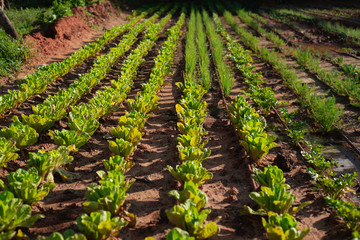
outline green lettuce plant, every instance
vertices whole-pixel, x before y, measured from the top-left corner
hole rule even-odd
[[[195,135],[204,136],[208,134],[204,128],[203,127],[196,124],[185,124],[181,122],[178,122],[177,125],[178,129],[181,134],[186,134]]]
[[[291,211],[290,210],[291,207],[296,200],[296,196],[286,189],[290,188],[284,184],[276,184],[271,188],[262,186],[260,192],[251,192],[249,195],[250,198],[258,204],[262,208],[257,211],[252,210],[249,206],[245,206],[245,210],[250,213],[253,214],[265,215],[269,212],[274,212],[278,214],[283,214],[288,213],[294,215],[302,208],[310,204],[310,202],[306,202],[297,207],[293,207]]]
[[[16,229],[22,227],[29,227],[33,225],[36,221],[44,217],[44,215],[39,214],[31,216],[30,214],[31,210],[31,206],[22,203],[21,199],[14,197],[13,193],[8,191],[4,191],[0,193],[0,239],[9,240],[13,238],[16,234]]]
[[[171,166],[167,166],[167,170],[179,181],[183,183],[187,181],[191,181],[196,185],[198,186],[203,184],[206,180],[210,179],[213,177],[212,173],[208,172],[206,168],[203,168],[200,162],[198,161],[186,161],[181,164],[182,165],[177,165],[175,170]]]
[[[20,122],[17,116],[12,117],[12,123],[9,127],[5,127],[1,129],[0,134],[0,136],[13,141],[16,143],[16,147],[22,149],[26,147],[27,146],[35,144],[37,141],[39,136],[35,129],[31,128],[31,127]]]
[[[57,130],[52,131],[51,129],[48,134],[48,135],[52,137],[53,138],[56,145],[61,146],[65,146],[69,147],[73,146],[74,150],[76,150],[88,142],[90,138],[90,136],[88,133],[79,131],[73,130],[62,129],[61,131]]]
[[[125,115],[124,115],[120,117],[118,125],[121,126],[131,127],[135,127],[141,130],[143,129],[146,122],[149,116],[145,113],[137,111],[132,111],[129,113],[130,112],[125,112]]]
[[[139,143],[143,134],[136,128],[138,127],[132,127],[118,126],[116,127],[111,129],[110,132],[113,135],[117,138],[121,138],[127,141],[132,143],[135,147]]]
[[[28,170],[20,169],[19,168],[16,172],[12,172],[7,175],[8,185],[6,186],[0,178],[0,187],[6,191],[10,191],[18,198],[23,199],[24,203],[32,205],[43,199],[52,189],[56,187],[56,184],[52,182],[48,182],[44,183],[40,186],[42,179],[38,174],[38,172],[36,168],[33,167]]]
[[[206,239],[216,235],[220,230],[218,226],[214,222],[210,222],[204,225],[206,219],[208,215],[211,211],[210,209],[206,209],[199,212],[191,200],[187,200],[184,204],[175,205],[172,209],[164,210],[170,222],[180,228],[185,230],[189,232],[189,234],[197,239]]]
[[[84,214],[76,219],[76,222],[79,229],[86,237],[89,240],[104,240],[117,235],[120,230],[129,223],[122,218],[117,217],[111,218],[111,212],[100,210],[95,212],[90,213],[90,215]]]
[[[69,155],[70,149],[64,146],[60,146],[58,149],[49,151],[40,150],[36,153],[29,153],[29,159],[26,164],[30,167],[35,167],[38,171],[38,172],[42,179],[45,179],[50,182],[54,182],[54,173],[58,174],[65,180],[72,180],[73,176],[63,168],[69,163],[73,161],[73,157]]]
[[[74,117],[73,117],[70,112],[69,117],[69,121],[68,123],[69,127],[71,130],[85,132],[91,136],[91,134],[92,136],[99,126],[99,122],[97,120],[93,119],[87,119],[82,115]]]
[[[131,155],[135,148],[133,144],[132,143],[121,138],[118,138],[114,141],[108,141],[109,143],[109,148],[112,153],[116,155],[119,155],[125,158],[126,161],[128,161],[130,155]]]
[[[264,186],[272,188],[274,188],[276,184],[283,184],[285,183],[285,179],[283,173],[284,172],[275,165],[267,165],[262,172],[260,169],[254,168],[252,169],[255,174],[252,175],[252,177],[260,186]],[[290,186],[286,185],[286,188],[290,188]]]
[[[146,93],[135,97],[135,100],[133,99],[128,100],[128,104],[130,111],[136,111],[140,112],[147,113],[153,112],[157,110],[157,103],[159,99],[159,98],[157,95],[149,93]]]
[[[14,142],[3,137],[0,137],[0,168],[6,166],[7,162],[17,159],[20,156],[16,153],[15,152],[20,150],[15,147],[15,142]]]
[[[179,145],[181,145],[183,147],[198,147],[199,149],[203,149],[205,144],[208,142],[208,139],[204,140],[202,140],[201,135],[192,131],[191,131],[186,134],[182,134],[177,138]]]
[[[250,156],[253,162],[262,161],[262,158],[268,153],[270,149],[276,147],[277,145],[278,144],[273,141],[277,138],[272,135],[269,135],[265,133],[260,134],[262,135],[253,138],[251,135],[247,135],[244,140],[240,140],[240,143],[245,149]]]
[[[190,236],[188,232],[179,228],[176,227],[169,231],[166,237],[166,240],[195,240],[195,238]]]
[[[27,116],[23,114],[22,115],[22,122],[27,125],[31,127],[37,131],[39,133],[41,133],[49,129],[54,125],[55,121],[53,118],[45,117],[39,115],[33,114]]]
[[[106,175],[106,173],[102,171],[98,171],[98,175],[103,179],[98,182],[101,184],[92,183],[90,184],[86,193],[87,197],[87,202],[83,203],[84,209],[87,213],[93,212],[99,210],[105,210],[110,212],[112,216],[118,215],[125,201],[125,197],[129,194],[125,193],[135,180],[128,182],[122,172],[114,171],[109,171]]]
[[[179,157],[182,162],[187,161],[197,161],[201,162],[205,160],[211,153],[211,150],[207,148],[202,148],[190,146],[184,147],[182,145],[178,145],[177,147],[179,152]]]
[[[262,223],[267,233],[267,236],[269,240],[284,240],[282,239],[291,240],[300,240],[304,239],[307,234],[309,233],[310,229],[311,228],[306,228],[305,230],[301,231],[298,226],[298,223],[293,216],[287,213],[283,214],[284,215],[279,215],[275,213],[269,212],[268,215],[268,221],[265,220],[265,218],[262,218]]]
[[[191,199],[192,203],[195,204],[196,208],[199,210],[202,208],[204,208],[207,202],[207,198],[205,193],[200,190],[197,185],[196,185],[191,181],[186,181],[184,184],[184,189],[180,191],[176,190],[173,190],[169,191],[168,195],[173,197],[178,201],[181,203],[185,203],[186,200]]]
[[[38,237],[37,240],[86,240],[86,236],[80,233],[75,233],[72,229],[68,229],[62,234],[58,232],[55,232],[51,234],[51,235],[47,237],[41,236]]]
[[[113,170],[123,172],[124,174],[130,170],[135,164],[135,163],[130,161],[126,161],[124,157],[117,155],[111,157],[107,160],[103,160],[104,168],[105,166],[106,171],[111,171]]]

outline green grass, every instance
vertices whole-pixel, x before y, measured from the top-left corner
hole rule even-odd
[[[21,10],[6,10],[5,12],[10,20],[13,24],[19,35],[19,40],[15,40],[10,37],[6,34],[4,30],[0,29],[0,77],[7,76],[19,70],[30,53],[30,51],[27,47],[22,41],[22,37],[37,28],[47,14],[49,14],[49,9],[45,8],[28,8]]]
[[[186,75],[185,79],[188,80],[194,81],[195,79],[195,74],[196,76],[195,70],[197,62],[197,55],[195,39],[196,24],[195,11],[193,7],[191,7],[191,11],[190,18],[188,24],[188,31],[186,36],[185,55],[185,69]]]
[[[224,59],[226,51],[224,49],[223,41],[221,37],[216,33],[215,27],[211,19],[205,9],[203,9],[202,12],[204,22],[209,39],[214,60],[220,79],[220,80],[225,96],[229,95],[232,89],[234,83],[234,79],[233,72],[225,62]]]
[[[199,65],[200,77],[200,81],[203,87],[208,91],[210,87],[211,83],[211,76],[209,66],[210,68],[210,62],[208,46],[206,34],[203,27],[203,23],[200,11],[198,9],[196,13],[197,35],[197,47],[199,54]]]

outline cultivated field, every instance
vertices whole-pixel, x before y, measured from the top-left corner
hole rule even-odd
[[[18,80],[4,82],[0,94],[0,239],[145,239],[360,239],[359,179],[360,153],[360,23],[356,21],[359,11],[328,11],[316,9],[266,9],[251,11],[238,4],[209,1],[205,5],[185,4],[163,4],[135,11],[126,22],[112,28],[74,52],[62,61],[46,65]]]

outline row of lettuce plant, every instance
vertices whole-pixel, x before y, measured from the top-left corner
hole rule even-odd
[[[42,132],[50,128],[58,120],[67,115],[67,108],[75,103],[86,93],[97,84],[105,77],[107,72],[111,70],[111,67],[116,61],[120,57],[130,48],[137,39],[136,36],[146,29],[151,26],[158,17],[160,13],[157,13],[143,23],[136,25],[128,34],[124,36],[122,41],[115,48],[111,49],[109,54],[105,56],[101,56],[94,65],[93,69],[72,84],[68,89],[60,90],[58,94],[48,97],[43,103],[33,107],[34,114],[29,115],[31,116],[22,115],[23,122],[20,122],[16,115],[12,118],[13,122],[9,127],[3,127],[0,132],[1,141],[4,145],[0,147],[6,157],[3,159],[2,166],[6,165],[7,161],[16,159],[18,155],[14,152],[19,148],[22,149],[37,142],[38,136],[39,136],[38,132]]]
[[[145,124],[151,113],[157,110],[157,103],[159,99],[157,95],[158,92],[162,87],[164,83],[164,77],[171,72],[171,64],[175,49],[175,45],[178,41],[179,36],[181,33],[180,29],[184,22],[185,14],[182,13],[177,23],[168,30],[168,38],[164,43],[158,55],[155,60],[155,65],[151,73],[149,81],[143,84],[142,85],[143,90],[139,92],[135,99],[128,100],[129,112],[126,112],[124,116],[120,117],[119,125],[111,130],[111,133],[116,137],[116,141],[109,141],[109,149],[115,154],[122,155],[127,161],[143,135],[141,132]]]
[[[41,237],[40,239],[52,240],[61,237],[64,239],[105,239],[116,236],[122,228],[129,224],[134,225],[136,221],[134,215],[126,211],[124,204],[127,195],[127,191],[135,180],[127,181],[124,174],[129,171],[134,164],[129,157],[136,148],[140,141],[143,133],[141,132],[148,117],[146,113],[136,112],[133,114],[122,116],[117,127],[111,129],[110,133],[117,137],[115,142],[109,140],[109,147],[114,155],[103,161],[104,166],[106,171],[98,171],[97,173],[101,180],[97,183],[91,183],[88,187],[86,194],[87,200],[83,205],[84,210],[88,213],[77,218],[76,222],[81,234],[76,234],[71,230],[67,230],[62,234],[57,232],[53,233],[48,237]],[[121,72],[121,76],[116,84],[113,81],[113,86],[118,86],[122,85],[131,86],[136,75],[137,69],[144,61],[144,57],[154,45],[165,25],[171,18],[177,7],[174,7],[169,13],[156,24],[150,27],[147,31],[142,41],[135,50],[134,49],[122,65]],[[119,148],[114,147],[116,141],[123,143]]]
[[[269,150],[277,146],[275,142],[276,137],[270,134],[266,133],[265,129],[266,127],[266,120],[256,112],[246,100],[242,95],[238,95],[236,99],[228,106],[228,111],[232,122],[235,128],[240,139],[240,143],[248,153],[253,163],[261,162],[263,157],[269,152]]]
[[[111,82],[111,87],[101,91],[97,91],[93,98],[87,103],[78,105],[72,108],[68,118],[69,120],[68,125],[70,130],[65,129],[52,131],[48,134],[53,137],[56,144],[68,146],[71,145],[76,149],[82,146],[89,140],[91,135],[95,132],[99,125],[98,121],[101,117],[109,115],[117,109],[119,104],[126,98],[128,93],[133,85],[133,81],[136,76],[137,68],[145,61],[144,57],[154,45],[165,25],[171,18],[177,8],[173,8],[170,12],[156,24],[147,29],[143,38],[135,50],[132,51],[122,65],[120,72],[121,74],[117,81],[113,80]]]
[[[30,216],[30,206],[25,204],[22,208],[21,202],[27,203],[32,205],[41,200],[56,186],[53,182],[53,173],[59,173],[65,180],[72,176],[62,167],[72,162],[73,158],[69,154],[72,149],[61,145],[58,149],[50,151],[41,150],[36,153],[30,153],[27,163],[28,170],[19,169],[15,172],[9,173],[7,177],[7,185],[0,179],[0,187],[5,190],[4,198],[2,203],[4,203],[3,208],[8,207],[8,212],[4,211],[5,215],[3,216],[4,224],[1,229],[0,234],[7,236],[9,240],[16,235],[16,228],[21,227],[28,227],[35,223],[36,220],[43,217],[43,215]],[[104,211],[95,213],[89,217],[82,216],[78,221],[81,226],[86,229],[86,222],[97,221],[109,218],[109,213]],[[115,179],[117,184],[124,184],[125,178],[115,173],[110,173],[107,175],[103,172],[98,174],[103,178],[100,182],[104,181],[104,186],[110,182],[113,183]],[[122,219],[112,219],[109,223],[105,225],[104,232],[108,231],[112,233],[114,225],[121,225],[122,226],[128,224]],[[16,212],[18,208],[24,209],[22,215],[11,215],[11,211]],[[86,209],[94,209],[96,204],[89,200]],[[63,234],[72,239],[73,236],[82,237],[79,235],[74,235],[70,230]],[[60,233],[55,233],[48,238],[56,240]],[[99,239],[95,235],[91,236],[94,232],[89,232],[90,239]],[[149,39],[153,38],[156,32],[149,32]],[[17,203],[14,206],[5,204],[10,201]],[[167,21],[163,21],[162,26],[172,17],[171,15],[166,18]],[[21,235],[21,231],[18,231],[17,235]],[[99,194],[95,189],[93,193]],[[159,24],[153,26],[155,29]],[[111,165],[103,163],[108,167]],[[122,89],[126,88],[125,83]],[[44,182],[45,178],[47,182]]]
[[[277,108],[287,103],[285,102],[280,102],[275,98],[275,94],[270,87],[260,87],[263,82],[261,72],[255,72],[255,66],[251,64],[253,61],[250,50],[246,50],[227,33],[215,11],[213,15],[217,30],[224,39],[225,39],[227,48],[229,52],[228,56],[229,56],[231,60],[235,62],[237,68],[241,73],[244,81],[249,87],[244,93],[259,106],[261,106],[262,114],[266,116],[273,111],[277,111]],[[293,144],[296,145],[301,142],[308,130],[305,122],[292,120],[287,123],[287,128],[285,129]],[[296,112],[295,111],[291,113],[286,113],[289,115],[294,116]],[[281,108],[280,111],[285,113],[285,109]]]
[[[229,11],[224,10],[221,5],[217,5],[219,9],[223,14],[226,20],[241,38],[239,39],[244,45],[248,47],[264,61],[270,64],[273,68],[282,78],[285,84],[287,85],[297,93],[301,102],[304,107],[309,107],[313,118],[318,124],[322,130],[327,132],[336,128],[339,123],[339,120],[342,115],[342,109],[336,106],[334,97],[330,97],[318,96],[314,88],[309,87],[309,85],[301,82],[296,74],[294,69],[289,67],[285,61],[277,54],[273,51],[270,51],[265,48],[259,46],[258,38],[249,33],[244,29],[239,27],[237,23]]]
[[[267,233],[268,239],[303,239],[311,229],[306,229],[302,231],[298,228],[298,223],[294,217],[295,213],[301,208],[309,204],[308,202],[298,207],[293,207],[291,212],[290,208],[297,198],[288,190],[290,186],[284,183],[283,173],[277,166],[269,166],[265,167],[264,171],[254,168],[252,169],[254,173],[252,176],[261,188],[261,192],[253,192],[249,195],[261,208],[255,211],[245,205],[245,212],[252,214],[267,216],[267,220],[263,218],[262,223]],[[249,154],[253,162],[260,161],[267,154],[269,150],[278,145],[274,142],[275,137],[265,132],[266,123],[265,119],[256,112],[246,101],[240,94],[231,104],[228,108],[231,120],[235,127],[240,138],[240,143]],[[250,87],[248,91],[248,95],[267,112],[271,111],[271,107],[275,107],[280,104],[275,98],[272,89],[267,89],[262,93],[258,86],[261,82],[261,73],[254,73],[254,67],[250,65],[252,59],[248,51],[244,50],[239,44],[235,43],[233,38],[226,32],[216,13],[213,10],[213,18],[218,31],[223,37],[230,52],[230,58],[235,62],[237,67],[241,72],[245,81]],[[269,99],[263,99],[261,93],[269,95]],[[263,102],[268,100],[270,102]]]
[[[338,215],[344,219],[347,226],[354,232],[353,235],[357,237],[360,227],[358,223],[360,218],[360,209],[352,202],[346,202],[339,198],[354,184],[356,176],[356,171],[352,174],[346,174],[338,177],[335,172],[331,171],[331,167],[337,165],[337,163],[332,161],[326,161],[323,155],[321,154],[322,150],[322,146],[319,145],[315,147],[309,142],[305,142],[310,148],[310,152],[302,152],[302,154],[313,167],[308,170],[311,175],[317,182],[316,187],[323,190],[328,196],[326,199],[330,206],[338,210]],[[295,112],[290,114],[286,110],[282,109],[281,117],[289,128],[286,130],[293,143],[296,144],[300,142],[304,142],[304,124],[301,122],[292,120]],[[239,50],[232,53],[234,58],[242,58]],[[223,36],[226,40],[227,37]],[[239,53],[236,55],[233,53]]]
[[[8,90],[8,93],[0,97],[0,117],[3,117],[6,112],[30,98],[31,96],[42,93],[46,89],[47,85],[51,83],[60,77],[65,75],[73,68],[81,63],[88,58],[93,56],[102,49],[104,45],[122,33],[127,31],[131,28],[140,20],[149,13],[150,13],[156,8],[153,8],[145,11],[139,16],[120,26],[116,26],[104,33],[102,37],[84,46],[61,62],[54,62],[40,69],[34,73],[28,75],[22,80],[18,90]]]
[[[85,211],[90,214],[90,218],[86,215],[82,215],[77,221],[80,230],[90,239],[96,236],[103,238],[117,235],[120,229],[128,224],[135,225],[135,216],[127,212],[124,206],[125,197],[127,196],[126,192],[133,182],[126,182],[124,175],[135,163],[128,158],[136,148],[140,141],[143,134],[142,130],[146,121],[150,115],[150,111],[155,110],[156,102],[152,106],[145,103],[138,109],[132,109],[134,101],[128,100],[130,111],[120,118],[118,126],[110,130],[110,133],[116,137],[116,141],[109,141],[109,148],[114,155],[107,160],[102,161],[108,173],[107,176],[104,171],[99,171],[98,174],[102,180],[97,184],[92,184],[88,187],[87,196],[88,201],[83,204]],[[144,62],[144,57],[154,45],[165,25],[171,18],[177,7],[176,5],[158,24],[152,26],[147,32],[144,39],[128,58],[121,70],[123,80],[130,81],[132,86],[133,79],[136,77],[137,68]],[[99,211],[108,211],[111,215],[111,217],[120,216],[122,220],[116,224],[108,225],[109,227],[106,232],[102,231],[101,227],[102,221],[94,222],[93,228],[83,228],[87,226],[84,222],[94,219],[92,215],[99,214]],[[116,180],[121,178],[122,183],[118,184],[117,181],[112,180],[115,176]],[[106,181],[103,180],[105,175]],[[111,221],[114,222],[114,217]]]
[[[250,192],[249,197],[259,205],[261,209],[254,210],[247,206],[244,206],[244,212],[262,216],[267,216],[267,220],[262,217],[262,224],[266,231],[268,239],[275,240],[285,239],[292,240],[301,240],[310,232],[310,227],[303,230],[299,228],[298,223],[294,216],[302,208],[310,204],[310,202],[305,202],[296,207],[293,205],[296,200],[296,196],[291,193],[289,185],[285,183],[285,179],[283,175],[283,171],[276,166],[270,165],[265,167],[263,171],[257,168],[253,168],[254,173],[252,177],[259,185],[261,190],[258,192]]]
[[[253,162],[261,161],[263,157],[267,154],[269,150],[278,145],[274,142],[276,138],[272,135],[270,135],[265,132],[266,124],[266,120],[261,116],[246,102],[245,98],[240,95],[231,103],[228,108],[231,120],[238,132],[240,139],[240,143],[245,149],[251,158]],[[267,113],[272,110],[271,107],[275,107],[280,104],[275,98],[272,90],[268,88],[259,88],[258,84],[261,84],[261,73],[254,73],[254,67],[250,65],[252,59],[249,55],[248,51],[245,51],[239,44],[235,43],[233,38],[226,32],[216,13],[213,14],[215,24],[219,33],[223,36],[226,41],[226,44],[230,52],[230,58],[235,62],[237,67],[241,72],[244,77],[244,81],[251,87],[247,90],[248,95]]]
[[[180,133],[177,146],[179,154],[179,158],[182,163],[174,168],[170,166],[166,167],[172,175],[182,184],[183,190],[171,190],[168,195],[175,198],[179,202],[170,209],[164,210],[170,222],[177,226],[167,233],[167,240],[176,239],[206,239],[216,235],[220,229],[214,222],[204,223],[211,209],[204,209],[207,203],[207,197],[199,188],[205,181],[212,178],[212,174],[202,167],[202,162],[210,155],[211,151],[204,146],[208,141],[202,137],[207,134],[203,126],[207,110],[206,111],[207,103],[201,99],[206,92],[205,88],[196,82],[197,74],[195,70],[197,62],[190,61],[185,63],[185,69],[190,72],[185,72],[184,77],[184,83],[179,82],[175,84],[182,90],[183,95],[176,106],[176,110],[179,120],[177,125]],[[186,54],[196,54],[195,36],[196,26],[200,26],[195,21],[202,23],[201,18],[196,18],[194,6],[192,7],[190,15],[188,32],[186,38]],[[196,31],[204,31],[202,27]],[[188,59],[189,55],[184,57]],[[189,66],[195,65],[193,68]]]
[[[232,89],[234,82],[234,78],[233,74],[231,70],[224,60],[224,48],[222,40],[216,32],[215,28],[205,8],[203,8],[202,11],[205,27],[206,25],[206,31],[208,35],[212,53],[213,58],[216,65],[217,70],[220,80],[223,91],[226,97],[229,95]]]
[[[328,71],[328,69],[323,69],[320,65],[321,58],[315,56],[311,53],[309,49],[303,50],[300,48],[294,48],[285,43],[284,41],[271,31],[269,32],[262,27],[261,28],[261,24],[251,17],[249,13],[243,9],[239,9],[237,12],[241,20],[242,21],[270,41],[274,43],[277,47],[279,49],[287,55],[294,57],[296,61],[301,67],[306,69],[313,73],[317,76],[319,80],[323,82],[333,89],[338,95],[348,96],[351,104],[354,106],[359,107],[360,105],[360,84],[357,78],[349,77],[341,72],[337,71]],[[253,13],[252,16],[256,16]]]

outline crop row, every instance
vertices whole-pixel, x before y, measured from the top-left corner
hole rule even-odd
[[[199,188],[205,181],[212,178],[212,174],[202,167],[202,162],[210,155],[211,151],[204,146],[209,141],[202,138],[208,133],[202,126],[206,117],[206,111],[207,103],[201,99],[207,91],[200,84],[196,83],[197,75],[195,68],[197,61],[193,61],[194,56],[185,56],[185,58],[190,60],[185,63],[187,71],[184,75],[184,83],[178,81],[177,86],[182,90],[183,94],[177,105],[176,103],[176,110],[179,121],[177,125],[180,133],[178,137],[178,144],[177,146],[181,163],[174,168],[170,166],[166,167],[169,171],[182,185],[182,190],[173,190],[169,192],[169,196],[174,197],[179,203],[172,208],[165,211],[169,221],[176,226],[167,235],[167,240],[176,239],[207,239],[217,234],[220,229],[214,222],[204,223],[211,209],[203,209],[207,203],[207,196]],[[189,30],[186,37],[186,54],[196,55],[195,34],[197,24],[196,20],[201,22],[201,18],[196,18],[195,14],[195,10],[192,6],[189,21]],[[202,27],[196,31],[204,31]]]
[[[301,45],[301,44],[293,42],[288,42],[285,37],[282,36],[281,32],[277,29],[272,28],[267,20],[263,18],[259,15],[255,13],[249,13],[247,14],[257,21],[251,20],[249,22],[250,26],[256,31],[261,30],[260,34],[265,36],[267,39],[274,43],[279,50],[283,50],[286,55],[298,54],[299,49],[300,51],[300,55],[308,54],[312,55],[311,59],[315,59],[313,61],[319,62],[322,60],[328,61],[337,68],[340,73],[336,72],[332,75],[325,77],[326,79],[330,77],[330,83],[334,81],[337,76],[345,79],[346,84],[354,84],[359,83],[359,69],[356,64],[345,64],[343,61],[343,57],[334,58],[326,52],[322,53],[317,50],[313,50],[309,53],[300,49]],[[267,28],[271,29],[271,31],[267,33],[263,31],[259,24],[263,25]],[[321,69],[316,69],[315,73],[319,73],[320,77],[325,75]],[[289,49],[291,50],[283,49],[288,47],[287,44],[294,47]],[[334,86],[335,88],[339,83],[336,82]],[[335,91],[340,91],[341,95],[341,88],[338,90],[335,89]],[[311,65],[312,68],[316,68],[315,65]],[[293,48],[295,47],[297,51]],[[281,36],[279,37],[275,35]]]
[[[300,230],[297,222],[294,216],[296,212],[310,203],[305,203],[298,207],[293,207],[291,212],[290,209],[297,197],[287,190],[291,187],[286,184],[281,170],[275,166],[270,166],[264,167],[264,171],[254,168],[251,170],[256,173],[251,176],[261,187],[261,192],[253,192],[248,196],[260,206],[259,210],[255,211],[245,205],[245,213],[267,216],[267,220],[263,218],[262,223],[267,233],[269,239],[303,239],[311,229]],[[266,122],[246,101],[240,94],[228,107],[228,113],[240,139],[240,143],[248,153],[253,162],[261,161],[262,157],[266,155],[270,149],[278,145],[274,142],[275,137],[265,132]],[[270,88],[258,88],[261,83],[261,74],[254,72],[254,67],[251,65],[252,59],[248,51],[244,50],[226,31],[215,11],[212,11],[214,21],[218,31],[225,40],[227,47],[230,52],[229,57],[235,62],[236,66],[242,74],[246,83],[250,86],[247,93],[258,105],[262,107],[266,114],[279,104],[275,98],[274,94]],[[269,100],[264,96],[269,95]],[[211,4],[210,9],[214,10]]]
[[[217,70],[222,88],[223,91],[226,97],[229,95],[233,87],[234,81],[234,77],[232,72],[228,65],[225,62],[223,58],[225,53],[224,51],[223,42],[216,32],[215,28],[205,8],[201,11],[203,12],[203,17],[211,48],[213,59],[216,65]]]

